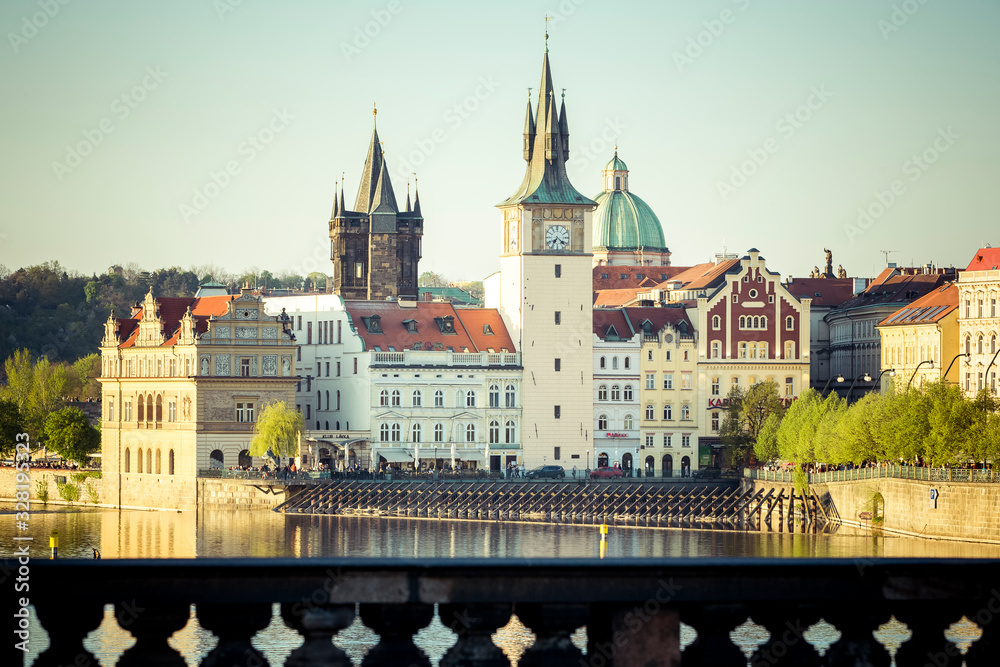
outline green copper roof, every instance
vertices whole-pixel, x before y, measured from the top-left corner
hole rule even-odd
[[[604,166],[604,171],[627,171],[628,169],[626,165],[618,156],[616,152],[613,158]]]
[[[641,248],[667,249],[660,221],[649,206],[637,196],[628,191],[605,191],[593,198],[599,203],[593,214],[593,223],[592,244],[595,249],[601,248],[626,250]]]

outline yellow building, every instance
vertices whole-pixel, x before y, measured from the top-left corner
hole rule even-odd
[[[238,295],[219,295],[190,298],[154,297],[151,290],[128,318],[109,318],[101,345],[103,410],[102,435],[103,498],[106,503],[123,506],[193,509],[197,503],[197,475],[199,470],[254,464],[247,454],[256,416],[264,405],[278,400],[295,405],[296,344],[288,321],[265,314],[260,297],[245,289]]]
[[[959,273],[958,290],[959,315],[958,324],[958,347],[954,354],[964,353],[968,355],[963,363],[958,380],[968,396],[973,397],[980,389],[987,388],[995,395],[997,391],[997,374],[998,336],[1000,332],[1000,319],[998,311],[998,300],[1000,296],[1000,248],[980,248],[966,270]]]
[[[947,381],[955,382],[959,381],[959,364],[950,364],[958,352],[959,329],[958,324],[959,290],[955,284],[950,284],[938,288],[893,313],[878,323],[877,328],[881,338],[881,371],[892,369],[895,374],[895,385],[905,388],[913,378],[913,386],[922,387],[927,383],[940,380],[943,372],[948,371]],[[882,381],[883,390],[889,384]]]

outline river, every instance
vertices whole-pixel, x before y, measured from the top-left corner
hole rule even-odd
[[[53,507],[32,510],[29,533],[34,537],[33,558],[48,558],[48,534],[58,529],[61,558],[91,558],[95,548],[106,558],[291,557],[446,558],[600,558],[598,526],[504,522],[461,521],[334,516],[287,515],[257,511],[202,510],[198,513]],[[716,556],[740,558],[802,558],[941,557],[1000,558],[1000,545],[974,544],[871,535],[865,531],[842,527],[834,533],[769,533],[611,526],[605,556],[617,558],[694,558]],[[88,637],[86,645],[105,665],[113,665],[134,640],[114,623],[109,607],[104,624]],[[269,627],[253,640],[272,665],[282,665],[289,651],[301,643],[297,634],[286,628],[276,616]],[[216,643],[211,634],[199,627],[192,614],[192,621],[171,639],[171,644],[193,665]],[[419,644],[435,663],[455,641],[455,635],[436,620],[416,636]],[[364,653],[378,641],[375,635],[358,621],[335,640],[359,665]],[[515,619],[493,638],[514,661],[533,642],[532,634]],[[11,556],[15,528],[11,504],[0,503],[0,555]],[[767,638],[760,627],[746,623],[733,636],[748,649]],[[828,645],[840,635],[830,625],[816,625],[809,639],[819,645]],[[32,649],[27,665],[49,644],[44,631],[33,618]],[[909,631],[899,623],[887,625],[880,639],[897,646]],[[978,629],[970,624],[956,629],[953,637],[967,644],[978,636]],[[573,637],[582,649],[585,643],[584,628]],[[684,641],[693,640],[693,632],[685,626]]]

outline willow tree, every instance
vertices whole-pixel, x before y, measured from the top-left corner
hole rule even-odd
[[[301,433],[305,428],[304,420],[301,414],[296,410],[288,408],[284,400],[265,405],[260,412],[254,428],[254,435],[249,451],[252,456],[263,457],[269,451],[280,459],[286,457],[295,457],[299,455],[299,438]]]

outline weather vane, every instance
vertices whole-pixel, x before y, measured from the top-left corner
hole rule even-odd
[[[545,16],[546,25],[545,30],[545,52],[548,53],[548,36],[549,38],[548,29],[548,25],[549,21],[551,21],[553,17],[547,14]]]

